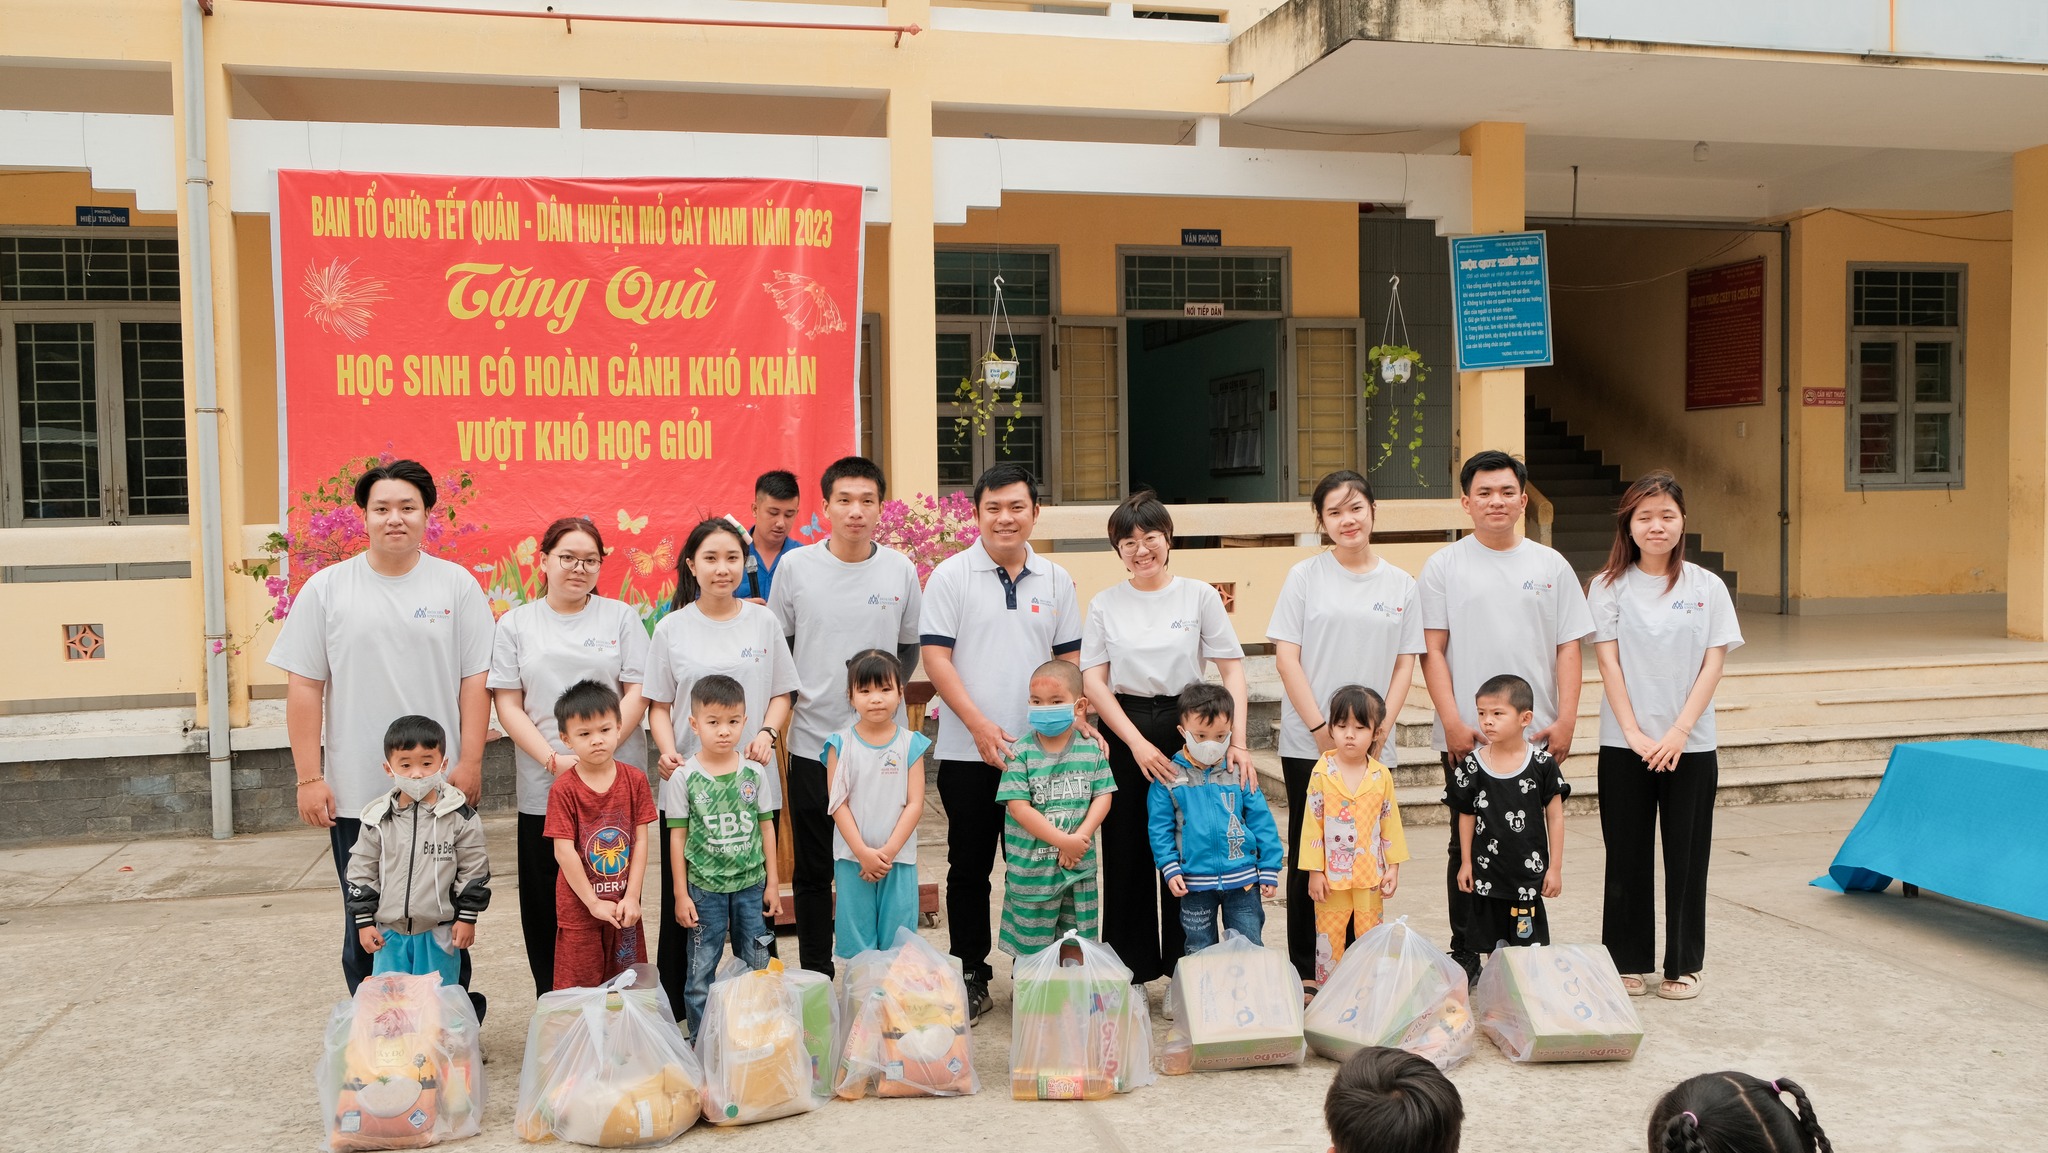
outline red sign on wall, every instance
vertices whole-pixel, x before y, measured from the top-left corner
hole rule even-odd
[[[1764,404],[1764,300],[1765,260],[1759,259],[1689,272],[1687,286],[1686,409],[1692,410]]]
[[[747,512],[755,476],[774,467],[797,471],[810,504],[813,480],[831,460],[855,451],[862,191],[859,187],[777,180],[604,180],[492,179],[335,172],[279,173],[280,306],[290,528],[303,532],[317,513],[305,499],[352,462],[384,453],[421,460],[465,502],[461,543],[437,548],[478,572],[498,611],[538,594],[532,539],[554,518],[583,514],[598,524],[612,550],[599,590],[654,610],[666,597],[681,539],[702,517]]]

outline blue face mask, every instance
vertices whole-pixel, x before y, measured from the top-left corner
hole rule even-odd
[[[1055,737],[1065,732],[1073,726],[1075,718],[1075,706],[1071,703],[1055,705],[1030,706],[1027,719],[1033,729],[1044,736]]]

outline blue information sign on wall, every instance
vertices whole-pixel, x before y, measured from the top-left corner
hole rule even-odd
[[[1183,228],[1181,232],[1181,245],[1186,246],[1195,246],[1218,247],[1222,245],[1221,229]]]
[[[1539,231],[1468,236],[1450,239],[1456,363],[1460,372],[1541,366],[1553,363],[1545,233]]]
[[[127,227],[130,223],[129,209],[125,207],[85,206],[76,206],[76,225],[82,227]]]

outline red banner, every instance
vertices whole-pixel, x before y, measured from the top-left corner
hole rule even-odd
[[[1765,260],[1759,258],[1740,263],[1689,272],[1687,286],[1686,409],[1690,410],[1764,404],[1764,300]]]
[[[776,467],[797,472],[807,512],[819,510],[814,479],[831,460],[855,451],[862,224],[860,187],[775,180],[561,180],[287,171],[279,174],[278,238],[289,525],[296,541],[345,533],[352,510],[338,486],[378,455],[419,458],[441,480],[448,513],[431,525],[429,547],[476,570],[498,612],[541,594],[534,544],[547,523],[566,514],[591,517],[611,551],[599,590],[641,605],[650,624],[672,591],[676,553],[690,527],[707,515],[746,515],[756,475]],[[294,586],[310,565],[294,563]]]

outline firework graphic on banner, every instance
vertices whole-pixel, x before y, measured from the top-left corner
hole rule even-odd
[[[777,270],[772,281],[764,283],[763,288],[772,295],[785,320],[794,329],[802,331],[807,338],[815,339],[818,335],[843,331],[847,326],[836,302],[822,284],[810,276]]]
[[[337,259],[329,262],[324,269],[309,263],[302,284],[302,291],[312,302],[304,314],[327,332],[342,335],[353,343],[368,335],[368,324],[375,317],[370,305],[389,299],[385,284],[379,280],[358,277],[353,271],[354,261],[343,262]]]

